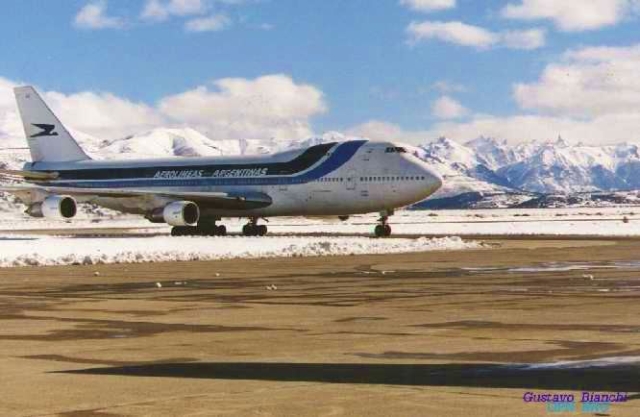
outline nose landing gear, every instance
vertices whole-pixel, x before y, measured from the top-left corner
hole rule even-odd
[[[242,233],[245,236],[264,236],[267,234],[268,230],[266,225],[257,225],[257,218],[251,218],[249,222],[243,226]]]
[[[383,214],[378,221],[379,221],[379,224],[375,227],[374,232],[376,237],[388,237],[391,235],[392,231],[391,227],[387,224],[388,219],[389,215]]]

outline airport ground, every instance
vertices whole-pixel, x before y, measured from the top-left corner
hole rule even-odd
[[[485,248],[477,250],[390,255],[26,268],[0,269],[0,415],[120,416],[139,415],[288,416],[548,416],[545,405],[523,402],[524,392],[620,391],[629,393],[628,402],[612,405],[602,416],[640,416],[640,364],[626,362],[604,367],[568,367],[516,365],[601,359],[613,363],[619,357],[640,357],[640,239],[587,239],[569,238],[537,238],[485,239]]]

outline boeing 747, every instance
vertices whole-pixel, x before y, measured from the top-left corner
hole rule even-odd
[[[218,222],[225,218],[245,218],[249,220],[242,231],[245,236],[264,236],[268,228],[258,220],[279,216],[333,216],[344,218],[351,215],[378,212],[380,219],[374,230],[375,236],[382,237],[392,234],[387,218],[397,209],[421,201],[436,192],[442,185],[442,178],[403,145],[395,143],[358,140],[322,144],[299,150],[292,150],[265,156],[210,157],[130,160],[94,160],[87,155],[33,87],[25,86],[14,90],[32,160],[19,171],[1,170],[0,174],[22,178],[27,184],[1,187],[0,191],[13,194],[28,207],[27,213],[35,217],[70,219],[77,215],[77,203],[91,203],[126,213],[138,214],[155,223],[165,223],[173,226],[171,235],[226,235],[227,229]]]

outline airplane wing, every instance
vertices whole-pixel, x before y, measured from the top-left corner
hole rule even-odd
[[[242,210],[260,208],[268,206],[273,203],[271,197],[265,193],[255,192],[187,192],[167,190],[134,189],[124,188],[109,188],[105,189],[95,188],[85,188],[50,186],[0,186],[0,192],[6,192],[14,195],[27,204],[44,199],[47,195],[68,195],[80,198],[82,202],[91,202],[100,198],[126,198],[159,199],[163,201],[169,201],[188,200],[205,207]]]

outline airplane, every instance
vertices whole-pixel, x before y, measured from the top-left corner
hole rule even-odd
[[[0,175],[22,179],[26,184],[0,187],[0,191],[13,194],[28,207],[26,213],[32,216],[56,219],[71,219],[77,214],[77,203],[91,203],[122,212],[142,215],[151,222],[172,225],[171,236],[222,236],[227,234],[226,227],[217,223],[224,218],[248,218],[242,230],[244,236],[263,236],[268,233],[266,225],[257,223],[260,219],[279,216],[338,217],[344,221],[350,215],[380,212],[380,218],[374,229],[375,237],[386,237],[392,234],[387,218],[396,210],[427,198],[442,186],[443,179],[405,146],[397,143],[356,140],[321,144],[302,149],[285,151],[265,156],[206,157],[129,160],[95,160],[89,157],[32,86],[22,86],[14,90],[32,160],[24,164],[23,170],[0,170]]]

